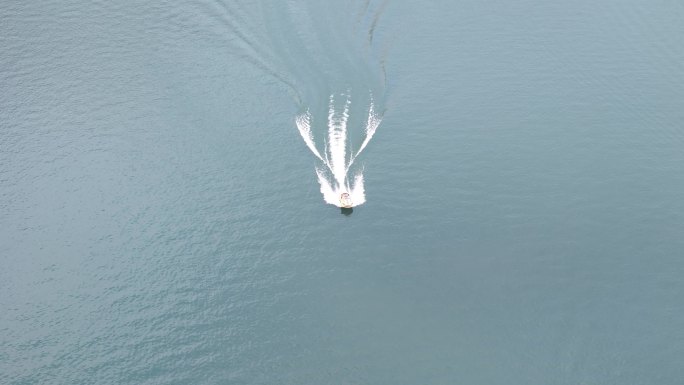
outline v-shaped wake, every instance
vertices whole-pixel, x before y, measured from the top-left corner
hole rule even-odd
[[[335,95],[330,95],[328,107],[327,126],[327,138],[324,138],[324,149],[322,155],[317,147],[311,126],[312,118],[309,109],[295,118],[296,125],[306,145],[323,164],[316,167],[316,172],[323,196],[326,203],[341,207],[357,206],[366,203],[362,168],[351,176],[349,174],[352,165],[359,155],[366,147],[372,138],[381,122],[382,116],[376,112],[374,103],[371,95],[364,133],[364,139],[356,152],[352,147],[348,135],[348,128],[351,100],[348,94],[341,110],[336,109]],[[351,202],[341,195],[348,193]]]

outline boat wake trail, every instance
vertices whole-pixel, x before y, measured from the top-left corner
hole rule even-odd
[[[312,129],[313,118],[311,112],[308,110],[296,117],[295,121],[298,129],[306,145],[321,162],[315,169],[323,196],[325,202],[340,207],[344,206],[340,199],[343,193],[348,193],[351,200],[351,206],[357,206],[366,202],[365,195],[363,173],[363,168],[352,168],[357,158],[366,147],[372,138],[381,122],[382,116],[376,112],[372,94],[367,111],[367,118],[365,123],[364,138],[356,151],[353,147],[347,129],[350,113],[351,99],[349,93],[340,95],[342,99],[342,105],[333,93],[329,98],[327,121],[327,138],[324,138],[324,147],[322,152],[317,148]]]

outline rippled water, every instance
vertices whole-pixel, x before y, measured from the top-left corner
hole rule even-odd
[[[481,2],[389,1],[175,2],[2,1],[0,12],[0,384],[680,384],[684,375],[684,86],[684,4],[674,1]],[[360,147],[372,95],[383,120],[357,163],[365,178],[365,204],[348,213],[324,203],[315,169],[322,166],[302,139],[294,122],[309,110],[316,147],[325,150],[331,96],[350,101],[348,129],[350,146]]]

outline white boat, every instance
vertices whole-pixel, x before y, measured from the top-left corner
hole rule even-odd
[[[352,208],[353,204],[349,194],[345,192],[346,193],[342,193],[340,197],[340,206],[343,208]]]

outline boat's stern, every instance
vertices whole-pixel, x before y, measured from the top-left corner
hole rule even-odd
[[[346,193],[342,193],[340,197],[340,207],[345,208],[351,208],[353,207],[353,203],[349,194],[345,192]]]

